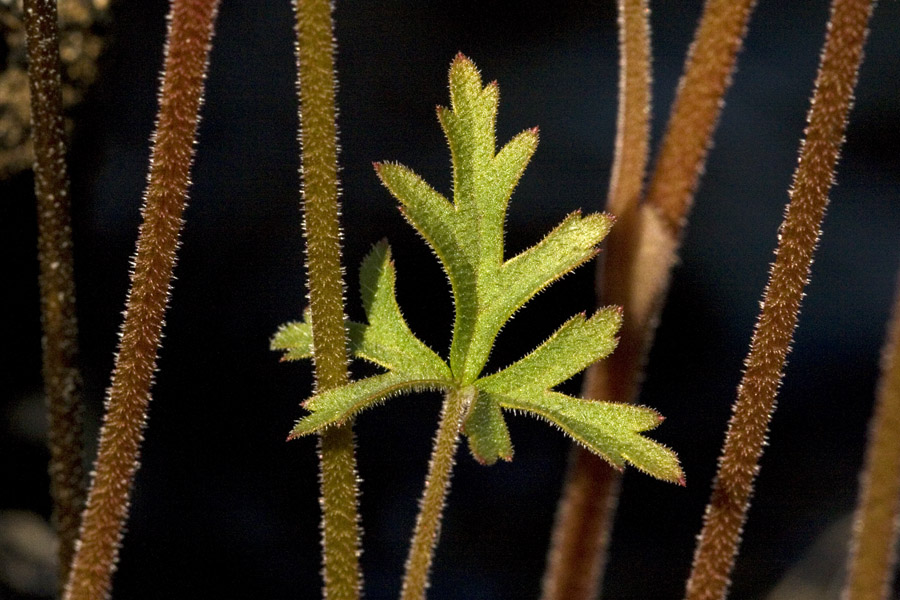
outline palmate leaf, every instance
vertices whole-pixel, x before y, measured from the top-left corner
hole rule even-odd
[[[496,142],[494,133],[499,93],[495,83],[482,87],[480,75],[472,62],[460,54],[450,66],[451,108],[438,108],[438,117],[449,143],[452,157],[454,202],[449,201],[406,167],[390,163],[376,164],[376,170],[383,183],[400,202],[403,214],[433,248],[449,278],[454,297],[455,319],[450,355],[450,366],[455,378],[465,385],[475,381],[486,363],[497,334],[513,313],[548,285],[593,257],[612,223],[609,215],[595,214],[584,217],[575,212],[536,246],[504,263],[504,223],[509,199],[537,146],[538,129],[523,131],[495,155]]]
[[[683,483],[683,475],[673,452],[637,434],[657,427],[662,419],[658,413],[648,408],[580,399],[549,390],[610,353],[616,345],[615,335],[621,324],[621,312],[616,306],[597,311],[589,320],[578,314],[564,324],[546,341],[527,356],[495,374],[479,379],[474,385],[480,391],[478,402],[484,401],[500,409],[525,412],[544,419],[558,426],[572,438],[620,469],[628,462],[640,469],[662,479]],[[479,439],[469,437],[472,453],[482,462],[490,463],[504,457],[505,445],[508,435],[495,416],[490,427],[476,425]]]
[[[497,373],[481,377],[498,332],[516,311],[547,286],[595,256],[613,221],[608,215],[572,213],[535,245],[507,261],[504,254],[504,225],[509,199],[538,144],[537,128],[523,131],[496,153],[495,125],[499,95],[495,82],[483,87],[478,71],[470,61],[459,54],[450,67],[451,108],[438,108],[438,118],[449,143],[453,167],[453,202],[405,166],[392,163],[375,163],[377,175],[400,204],[401,212],[433,249],[450,281],[456,315],[447,363],[413,334],[402,315],[395,296],[395,270],[387,242],[378,243],[365,258],[360,269],[360,287],[367,323],[347,323],[350,354],[380,366],[387,372],[317,394],[303,404],[311,413],[297,422],[290,437],[306,435],[352,418],[360,411],[398,393],[428,389],[465,391],[468,398],[462,428],[475,458],[489,465],[500,459],[511,460],[514,451],[503,412],[526,413],[548,421],[619,469],[628,463],[658,478],[684,483],[675,453],[640,434],[659,425],[661,416],[649,408],[583,400],[556,392],[552,389],[613,351],[623,315],[617,307],[602,308],[589,318],[582,314],[571,318],[533,352]],[[307,359],[315,355],[308,314],[304,321],[284,325],[272,339],[272,348],[283,351],[285,360]]]
[[[523,394],[513,397],[488,395],[504,409],[524,412],[541,418],[560,427],[569,436],[619,469],[624,468],[626,462],[655,477],[683,485],[684,477],[675,454],[663,446],[638,434],[656,428],[662,420],[661,416],[653,410],[638,406],[618,404],[574,398],[560,393],[547,391],[533,394]]]

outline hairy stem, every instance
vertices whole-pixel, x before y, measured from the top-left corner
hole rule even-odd
[[[870,428],[867,452],[855,518],[854,534],[851,542],[848,577],[843,594],[844,600],[877,600],[889,597],[893,580],[900,511],[900,279],[894,303],[893,314],[882,356],[882,371],[879,383],[875,409]]]
[[[475,390],[470,388],[462,390],[451,390],[447,392],[442,411],[441,419],[435,440],[424,491],[407,561],[401,596],[401,600],[420,600],[425,598],[425,592],[429,585],[429,578],[433,555],[439,535],[443,510],[448,490],[462,419],[468,407],[474,399]]]
[[[620,56],[618,109],[614,159],[606,210],[618,218],[637,207],[640,200],[648,159],[650,134],[651,94],[651,67],[649,13],[648,0],[618,0],[618,31]]]
[[[797,321],[798,313],[827,204],[835,166],[843,139],[873,4],[872,0],[834,0],[804,141],[789,204],[781,227],[776,257],[764,295],[761,312],[754,333],[721,457],[717,475],[696,550],[692,572],[687,584],[686,597],[692,600],[725,598],[762,452],[778,388]]]
[[[159,112],[150,165],[149,181],[144,200],[143,215],[119,348],[108,396],[93,479],[81,528],[81,535],[65,595],[66,600],[100,600],[109,596],[138,459],[158,350],[185,204],[207,63],[218,0],[173,0],[170,8]]]
[[[687,61],[647,193],[647,203],[657,207],[668,222],[675,236],[679,236],[692,203],[722,107],[725,94],[730,85],[738,53],[741,49],[749,18],[755,6],[755,0],[707,0]]]
[[[31,103],[32,133],[35,156],[34,168],[39,237],[38,252],[40,267],[41,316],[43,331],[43,376],[49,413],[48,445],[50,452],[49,468],[54,520],[58,534],[59,586],[61,591],[67,579],[79,530],[80,515],[84,502],[84,485],[81,382],[77,362],[78,349],[69,185],[66,164],[66,146],[62,108],[58,21],[56,0],[24,0],[24,10]]]
[[[601,458],[575,444],[572,448],[567,478],[559,505],[543,582],[542,599],[547,600],[581,599],[596,598],[601,587],[611,519],[617,501],[620,475]],[[618,0],[620,61],[617,133],[607,209],[618,220],[606,240],[606,257],[631,255],[649,152],[651,91],[649,8],[646,0]],[[601,361],[592,365],[586,374],[582,391],[583,397],[599,399],[603,391],[598,387]],[[608,259],[607,264],[599,263],[598,281],[603,281],[603,269],[608,277],[615,273],[621,280],[621,267]],[[609,296],[600,291],[601,297]]]
[[[606,249],[599,293],[601,304],[621,304],[626,316],[616,351],[605,360],[590,366],[582,392],[585,397],[617,402],[634,402],[637,397],[644,363],[668,287],[671,268],[675,264],[680,238],[698,184],[755,0],[707,0],[686,63],[645,202],[638,205],[628,193],[635,189],[640,193],[640,186],[624,185],[619,181],[643,181],[645,161],[616,160],[608,207],[618,216]],[[544,579],[545,599],[558,598],[588,599],[597,597],[602,579],[606,547],[619,488],[620,473],[576,446],[554,528],[551,561],[576,565],[568,570],[572,585],[552,583],[550,574]],[[630,127],[626,120],[642,118],[633,111],[623,119],[624,106],[620,106],[619,128]],[[583,537],[594,540],[589,549],[590,557],[578,558]],[[568,545],[568,557],[552,557]],[[626,87],[631,79],[624,73],[619,84]],[[641,171],[618,174],[618,169],[637,169]],[[622,18],[620,34],[628,26],[628,21]],[[628,135],[621,132],[617,136],[617,142]],[[623,68],[628,69],[628,59],[623,57]],[[629,45],[622,44],[623,52],[629,52]],[[631,131],[641,131],[643,124]]]
[[[302,148],[301,167],[303,191],[304,232],[306,236],[309,295],[314,347],[314,362],[317,393],[345,384],[348,379],[344,316],[338,195],[334,52],[332,6],[330,0],[295,0],[298,40],[298,81],[300,100],[300,140]],[[350,600],[360,597],[362,579],[359,567],[360,535],[358,512],[358,484],[352,423],[323,432],[320,442],[320,472],[322,507],[322,538],[325,586],[324,593],[329,600]]]
[[[609,525],[616,508],[622,477],[600,457],[592,453],[573,447],[569,458],[570,462],[552,536],[547,569],[543,581],[542,600],[585,599],[597,598],[602,584],[611,529]]]

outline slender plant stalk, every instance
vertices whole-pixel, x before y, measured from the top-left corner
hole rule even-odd
[[[875,411],[871,422],[865,467],[861,480],[858,504],[856,511],[854,533],[851,543],[848,576],[843,595],[844,600],[877,600],[889,597],[893,580],[900,513],[900,279],[894,303],[893,314],[882,356],[882,372],[878,387]]]
[[[618,0],[618,11],[620,62],[617,132],[607,209],[618,220],[606,239],[606,256],[627,256],[633,253],[632,245],[640,209],[640,201],[649,154],[651,99],[651,68],[649,10],[647,0]],[[573,444],[567,478],[552,535],[541,598],[548,600],[583,599],[596,598],[601,585],[610,532],[609,523],[617,501],[621,475],[601,458]],[[608,356],[605,361],[593,364],[585,374],[582,395],[587,398],[602,399],[603,390],[598,379],[605,372],[601,366],[613,358]],[[622,270],[618,263],[598,263],[598,281],[603,281],[602,269],[609,276]],[[623,327],[628,328],[631,319],[626,319]]]
[[[618,218],[635,209],[639,205],[648,159],[650,134],[651,94],[651,66],[649,8],[647,0],[618,0],[618,27],[620,58],[619,83],[619,104],[617,116],[617,132],[613,165],[607,205],[607,210]]]
[[[314,363],[317,392],[321,392],[348,383],[345,335],[338,196],[334,50],[332,3],[328,0],[295,0],[298,40],[298,81],[300,100],[300,140],[302,148],[301,168],[303,183],[304,232],[306,239],[310,307],[314,346]],[[362,581],[359,565],[360,531],[358,512],[358,484],[352,423],[326,430],[320,437],[320,465],[324,594],[330,600],[349,600],[360,597]]]
[[[474,387],[467,390],[451,390],[447,392],[437,433],[434,444],[424,491],[408,557],[401,595],[401,600],[422,600],[429,585],[429,577],[435,548],[439,535],[443,510],[449,488],[450,478],[459,437],[462,418],[475,393]]]
[[[776,257],[764,295],[761,313],[754,333],[721,457],[718,471],[696,550],[692,572],[687,584],[686,597],[692,600],[724,598],[726,594],[768,427],[796,323],[815,248],[817,244],[856,82],[873,5],[872,0],[834,0],[806,133],[790,199],[780,233]]]
[[[676,260],[681,235],[706,158],[755,0],[707,0],[685,67],[646,199],[639,206],[631,194],[640,192],[646,161],[618,159],[618,152],[628,152],[618,141],[649,135],[637,101],[626,114],[627,101],[621,101],[617,150],[608,206],[617,217],[605,256],[600,294],[601,304],[621,304],[626,315],[617,349],[607,360],[592,366],[585,377],[583,396],[615,402],[635,402],[644,364],[669,283],[671,269]],[[544,600],[597,598],[602,580],[607,545],[622,475],[577,446],[574,450],[552,537],[550,568],[544,580]],[[629,14],[635,14],[637,1],[634,8],[620,10],[620,41],[636,34],[627,31]],[[628,92],[628,84],[640,80],[623,73],[619,85],[625,87],[621,95],[640,99],[638,92]],[[649,116],[649,50],[643,66],[631,65],[647,72],[646,112]],[[629,46],[622,41],[623,71],[629,70]],[[631,135],[620,131],[631,127]],[[568,565],[557,570],[554,565]]]
[[[35,157],[34,167],[39,236],[38,249],[40,268],[41,314],[43,330],[43,375],[49,412],[50,477],[54,519],[59,539],[59,588],[64,588],[73,555],[84,499],[81,379],[76,365],[78,349],[69,185],[66,164],[66,146],[62,108],[58,21],[56,0],[25,0],[24,8],[31,100],[32,132]]]
[[[749,18],[756,4],[755,0],[707,0],[702,17],[689,52],[684,74],[681,81],[647,194],[647,202],[659,209],[671,227],[674,235],[679,236],[692,203],[722,107],[725,94],[730,85],[738,54],[742,46]]]
[[[219,0],[173,0],[171,4],[158,118],[150,164],[150,174],[142,212],[144,220],[140,230],[119,350],[108,394],[95,469],[81,528],[81,535],[65,595],[66,600],[99,600],[109,596],[138,459],[166,306],[168,298],[185,203],[213,27]]]

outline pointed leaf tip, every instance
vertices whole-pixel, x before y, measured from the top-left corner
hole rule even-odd
[[[504,225],[509,199],[538,144],[539,127],[528,128],[497,150],[495,129],[499,91],[496,80],[484,85],[478,67],[460,51],[451,62],[449,75],[450,103],[435,110],[450,147],[453,166],[453,198],[446,198],[409,169],[396,163],[374,164],[383,184],[401,202],[400,211],[434,250],[448,276],[454,295],[455,321],[448,365],[408,333],[386,326],[397,319],[399,308],[391,319],[371,315],[367,338],[382,360],[374,362],[394,372],[399,365],[419,373],[423,357],[429,358],[429,380],[439,388],[442,381],[451,387],[472,384],[480,391],[465,417],[464,428],[473,457],[485,465],[512,458],[512,447],[501,410],[530,413],[553,424],[622,471],[626,463],[658,478],[684,485],[684,477],[675,453],[640,434],[659,425],[662,416],[649,409],[589,402],[555,393],[551,389],[611,352],[617,343],[623,312],[621,307],[607,307],[588,317],[584,312],[563,325],[552,337],[526,357],[492,376],[480,377],[496,336],[506,321],[532,297],[561,277],[596,256],[614,218],[609,214],[574,212],[530,249],[505,260]],[[380,267],[390,308],[394,314],[393,267],[383,262]],[[307,416],[306,428],[326,420],[310,421]]]

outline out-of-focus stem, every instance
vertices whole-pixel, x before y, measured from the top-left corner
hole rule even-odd
[[[586,375],[583,396],[612,402],[633,402],[637,397],[643,366],[668,287],[671,268],[675,263],[681,235],[705,161],[755,0],[707,0],[686,64],[646,198],[640,205],[630,193],[641,188],[619,182],[643,181],[645,161],[628,161],[616,158],[608,207],[618,218],[609,236],[599,288],[600,304],[618,304],[624,307],[625,318],[617,349],[610,357],[592,366]],[[578,566],[569,569],[564,581],[548,573],[544,583],[544,599],[586,599],[598,596],[605,560],[605,553],[619,486],[620,474],[582,449],[575,447],[554,530],[550,564],[570,562]],[[627,136],[621,128],[636,132],[645,128],[643,117],[621,106],[617,142]],[[629,75],[623,74],[619,82],[628,96]],[[581,559],[573,553],[584,551],[585,538],[593,540]],[[628,21],[622,18],[620,32],[628,27]],[[629,124],[628,119],[637,119],[641,126]],[[628,69],[628,59],[623,57],[623,70]],[[629,51],[629,45],[622,43],[623,54]],[[618,168],[636,171],[619,174]],[[619,38],[637,35],[625,32]],[[646,68],[649,87],[649,57]]]
[[[347,383],[347,361],[344,316],[338,193],[334,50],[332,8],[330,0],[295,0],[298,40],[298,81],[300,100],[301,169],[303,184],[304,231],[306,239],[310,308],[315,352],[314,361],[317,391],[321,392]],[[324,578],[324,594],[328,600],[351,600],[360,597],[362,580],[359,567],[360,535],[358,512],[358,484],[352,423],[324,431],[320,438],[320,457]]]
[[[853,538],[851,542],[848,576],[843,595],[844,600],[878,600],[889,597],[894,576],[900,507],[900,280],[898,280],[892,318],[882,356],[882,371],[878,387],[875,410],[870,426],[868,446],[856,512]]]
[[[606,241],[606,256],[630,256],[639,218],[640,200],[649,153],[651,90],[649,10],[646,0],[618,0],[620,62],[617,131],[607,210],[618,219]],[[542,599],[551,600],[596,598],[601,585],[609,534],[609,525],[617,500],[620,475],[599,457],[578,446],[572,446],[569,470],[554,527],[543,585]],[[583,388],[583,397],[600,398],[603,392],[598,381],[601,371],[598,362],[587,371]],[[606,262],[606,276],[622,277],[621,265]],[[604,280],[601,266],[597,281]],[[600,297],[606,300],[609,294],[600,292]]]
[[[84,485],[81,384],[77,361],[78,348],[69,186],[66,164],[66,146],[62,109],[58,19],[56,0],[25,0],[23,5],[28,55],[33,145],[35,156],[34,167],[39,237],[38,250],[40,269],[41,313],[43,332],[43,377],[49,413],[48,445],[50,452],[49,468],[54,519],[59,539],[59,585],[61,591],[67,579],[79,528],[80,515],[84,502]]]
[[[119,348],[106,405],[95,469],[81,528],[81,534],[65,594],[65,600],[101,600],[109,597],[138,460],[153,376],[168,297],[186,198],[204,82],[218,0],[173,0],[171,4],[158,118],[150,164],[149,181],[144,200],[143,215]]]
[[[738,53],[741,49],[749,18],[755,6],[755,0],[707,0],[701,19],[688,55],[687,61],[647,193],[647,202],[658,208],[671,227],[674,236],[679,236],[692,203],[724,101],[725,94],[730,85]]]
[[[618,23],[620,58],[618,111],[614,158],[607,204],[607,211],[619,218],[638,206],[640,199],[649,155],[651,100],[651,71],[649,9],[647,0],[618,0]]]
[[[717,475],[696,550],[692,572],[687,584],[686,597],[691,600],[715,600],[726,596],[746,514],[786,358],[797,322],[799,309],[825,212],[836,163],[843,139],[873,5],[872,0],[834,0],[806,131],[789,204],[780,231],[776,257],[764,295],[761,312],[753,336],[721,456]]]
[[[437,541],[439,536],[443,510],[449,488],[450,478],[458,442],[462,418],[469,404],[473,401],[474,389],[466,390],[451,390],[447,392],[442,411],[442,415],[434,445],[422,499],[410,550],[406,565],[406,571],[402,587],[401,600],[424,600],[429,581],[430,570]]]

